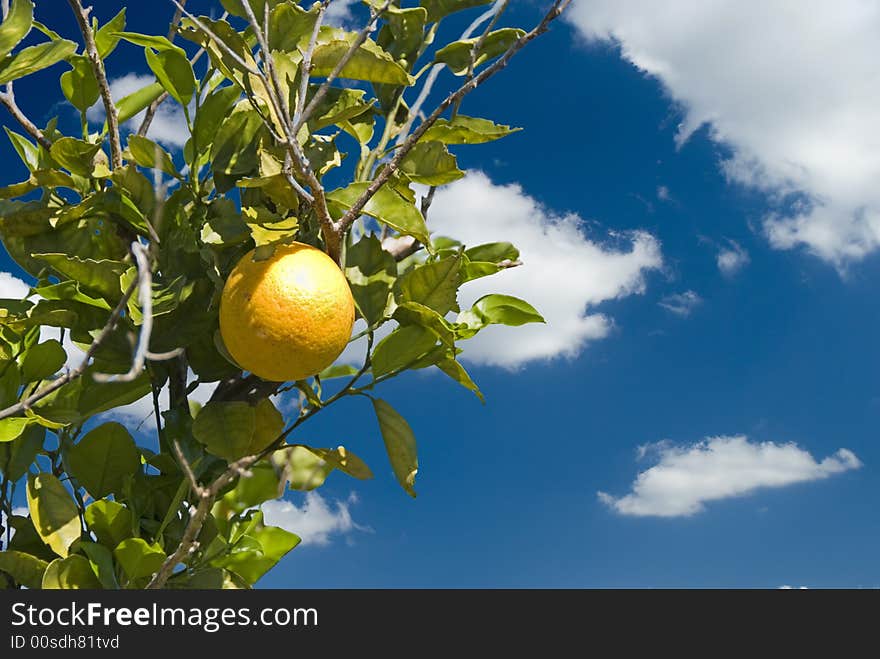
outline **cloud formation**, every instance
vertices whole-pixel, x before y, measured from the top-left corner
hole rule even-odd
[[[679,316],[684,317],[690,316],[694,309],[702,303],[702,299],[694,290],[688,290],[682,293],[668,295],[662,298],[658,304],[663,308],[672,313]]]
[[[730,278],[734,276],[751,262],[748,252],[740,245],[736,241],[729,240],[726,245],[720,247],[716,256],[717,267],[723,276]]]
[[[750,442],[745,435],[711,437],[691,446],[676,446],[668,442],[640,447],[639,458],[654,452],[658,457],[657,464],[640,473],[632,485],[631,492],[619,498],[599,491],[598,498],[618,514],[634,516],[678,517],[694,515],[704,510],[706,503],[750,494],[761,488],[782,487],[798,483],[820,480],[863,466],[861,462],[852,451],[842,448],[818,463],[809,452],[792,443]]]
[[[350,511],[350,506],[358,501],[354,493],[345,501],[336,500],[331,504],[316,491],[306,492],[304,502],[299,506],[289,500],[274,500],[263,503],[261,507],[266,525],[280,527],[299,536],[303,545],[314,545],[323,546],[328,545],[333,537],[349,535],[353,530],[365,530],[353,521]]]
[[[625,234],[612,234],[601,240],[587,235],[585,223],[576,213],[559,214],[543,206],[516,184],[496,185],[483,172],[470,172],[467,177],[437,191],[429,216],[430,229],[437,235],[451,236],[470,246],[488,242],[509,241],[519,248],[523,265],[486,278],[466,283],[460,290],[460,305],[465,309],[486,293],[502,293],[526,299],[545,317],[547,324],[512,327],[492,326],[464,344],[464,359],[474,362],[513,368],[530,361],[563,356],[574,357],[591,341],[606,337],[614,325],[610,317],[593,309],[601,303],[644,292],[646,273],[663,266],[659,242],[650,234],[638,231]]]
[[[731,148],[733,154],[721,164],[730,180],[769,193],[778,208],[764,217],[763,229],[772,246],[785,250],[800,246],[841,268],[880,248],[880,134],[876,129],[876,109],[880,104],[880,57],[880,4],[861,0],[780,2],[709,0],[577,0],[567,17],[589,39],[618,43],[623,57],[640,69],[659,79],[685,115],[677,136],[680,145],[702,126],[708,126],[710,138]]]

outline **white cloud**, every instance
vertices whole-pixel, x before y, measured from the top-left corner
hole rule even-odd
[[[774,247],[786,249],[802,246],[839,267],[860,259],[880,246],[880,134],[876,129],[876,109],[880,104],[880,4],[863,0],[781,2],[709,0],[577,0],[568,17],[588,38],[619,41],[624,58],[660,80],[684,113],[678,141],[683,143],[698,128],[707,123],[712,139],[730,146],[733,154],[722,166],[730,179],[771,193],[781,204],[778,212],[765,217],[765,233]],[[791,207],[791,193],[795,193],[805,201]]]
[[[669,201],[672,199],[671,194],[668,187],[664,185],[659,185],[656,192],[658,200],[663,201]]]
[[[716,257],[717,266],[720,272],[726,277],[732,277],[749,264],[750,260],[748,252],[740,245],[736,241],[729,240],[727,246],[720,247]]]
[[[618,498],[603,492],[598,493],[600,500],[622,515],[672,517],[689,516],[704,510],[705,503],[749,494],[760,488],[777,487],[824,479],[830,476],[861,467],[862,463],[850,450],[843,448],[818,463],[809,452],[794,444],[758,443],[749,442],[745,435],[711,437],[694,445],[678,447],[665,441],[647,448],[660,456],[657,464],[640,473],[634,482],[630,493]],[[639,454],[644,457],[646,450],[642,447]]]
[[[682,293],[667,295],[657,304],[673,314],[685,317],[689,316],[698,305],[702,303],[702,299],[695,291],[689,290]]]
[[[547,325],[532,324],[519,327],[492,326],[464,344],[464,358],[471,361],[512,368],[529,361],[560,356],[576,356],[588,342],[608,336],[613,324],[609,316],[591,310],[602,302],[644,292],[646,272],[662,267],[662,259],[658,240],[643,231],[611,236],[613,241],[597,242],[584,235],[585,223],[575,214],[556,214],[525,193],[519,185],[495,185],[483,172],[472,172],[465,178],[437,191],[429,216],[429,225],[434,234],[451,236],[470,246],[488,242],[509,241],[519,248],[523,265],[486,278],[466,283],[460,290],[460,305],[465,308],[487,293],[502,293],[522,298],[532,304],[546,319]]]
[[[301,506],[286,500],[276,500],[265,502],[261,506],[266,524],[283,528],[299,536],[303,545],[326,545],[330,543],[331,537],[347,535],[356,530],[365,530],[353,521],[349,508],[353,504],[357,502],[357,497],[352,493],[346,501],[335,500],[331,506],[318,492],[313,491],[305,493],[305,498]]]
[[[336,0],[329,5],[325,13],[325,19],[327,23],[338,26],[348,23],[353,17],[352,9],[358,2],[358,0]]]
[[[174,101],[170,99],[160,105],[152,121],[148,136],[152,139],[168,147],[182,148],[190,136],[182,108]],[[110,81],[111,93],[114,99],[118,100],[148,85],[152,84],[155,80],[154,76],[130,73]],[[103,105],[100,101],[87,110],[87,116],[91,122],[104,122],[105,112]],[[141,111],[124,125],[131,130],[138,130],[146,111]]]
[[[8,272],[0,272],[0,298],[5,299],[11,299],[20,300],[27,297],[30,287],[26,282]]]

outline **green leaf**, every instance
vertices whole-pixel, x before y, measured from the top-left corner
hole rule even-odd
[[[0,570],[12,576],[16,583],[20,584],[29,589],[37,589],[41,588],[42,579],[48,563],[30,554],[13,550],[0,551]]]
[[[340,446],[334,449],[303,447],[321,459],[328,465],[349,475],[360,480],[366,480],[374,478],[372,472],[363,460],[349,451],[344,446]]]
[[[475,38],[457,41],[446,46],[435,53],[434,63],[445,63],[456,76],[462,76],[466,74],[470,65],[472,55],[474,55],[474,68],[485,62],[500,56],[525,34],[524,30],[512,28],[504,28],[489,33],[485,38],[476,53],[472,52],[480,38]]]
[[[43,343],[38,344],[29,349],[21,363],[22,384],[34,382],[48,378],[58,372],[67,360],[67,354],[59,341],[51,339]]]
[[[34,4],[29,0],[13,0],[7,16],[0,26],[0,59],[5,57],[25,38],[32,28]]]
[[[446,144],[482,144],[502,138],[521,129],[494,123],[490,120],[457,115],[453,120],[440,119],[426,131],[420,140],[427,141],[437,141]]]
[[[455,339],[455,331],[451,324],[440,314],[434,310],[420,303],[409,301],[398,304],[392,317],[402,325],[417,325],[431,330],[447,347],[453,347]]]
[[[422,0],[419,4],[427,10],[427,18],[428,22],[434,22],[452,13],[463,10],[485,5],[490,4],[494,0]]]
[[[380,32],[377,42],[397,59],[406,59],[410,65],[414,63],[415,58],[425,39],[424,29],[428,18],[428,13],[424,8],[416,7],[403,9],[390,5],[385,15],[387,23],[387,33],[384,29]]]
[[[240,576],[222,568],[211,567],[197,570],[190,575],[186,573],[174,577],[168,581],[167,588],[174,589],[217,590],[224,589],[249,589],[250,587]]]
[[[32,422],[32,419],[25,417],[8,417],[10,418],[0,419],[0,445],[7,442],[11,442],[18,439]]]
[[[219,174],[231,177],[238,177],[256,174],[260,160],[258,155],[261,136],[265,131],[261,116],[239,103],[235,110],[223,123],[215,135],[211,153],[211,166],[215,176]],[[223,192],[228,188],[221,185],[217,190]]]
[[[79,484],[85,488],[93,498],[97,499],[113,494],[122,494],[124,482],[141,469],[140,453],[133,439],[124,426],[115,422],[107,422],[93,429],[67,451],[67,459],[71,473],[75,476]]]
[[[473,392],[478,397],[481,402],[485,403],[485,399],[481,391],[461,364],[451,356],[437,362],[436,366],[444,373],[467,389]]]
[[[445,316],[449,311],[458,309],[457,296],[457,291],[461,283],[460,265],[461,261],[460,254],[417,266],[398,279],[399,292],[399,300],[402,302],[413,301],[428,307]]]
[[[465,254],[471,262],[482,262],[499,263],[506,260],[514,261],[518,259],[520,255],[519,251],[515,246],[508,242],[497,242],[493,243],[482,244],[465,250]]]
[[[129,382],[118,382],[100,383],[92,380],[90,370],[84,374],[83,379],[87,379],[83,386],[78,402],[78,408],[81,418],[88,418],[119,406],[127,405],[141,399],[151,391],[149,374],[145,371],[135,379]]]
[[[483,327],[490,324],[502,324],[512,326],[517,326],[533,322],[544,323],[543,317],[529,304],[522,300],[511,296],[496,294],[491,294],[478,299],[471,309],[460,314],[457,320],[458,323],[464,323],[467,327],[476,328]]]
[[[53,474],[42,473],[28,476],[27,497],[29,512],[37,532],[44,542],[59,556],[66,558],[70,545],[81,537],[81,528],[77,507],[70,495],[59,480]]]
[[[366,81],[376,83],[383,83],[408,86],[414,84],[415,80],[391,55],[368,38],[355,53],[341,71],[338,77]],[[312,56],[313,71],[312,75],[316,77],[326,77],[333,71],[337,63],[349,50],[357,34],[336,29],[323,27],[321,31],[322,37]]]
[[[215,401],[207,404],[201,409],[193,422],[192,429],[193,436],[213,454],[230,461],[248,455],[255,432],[256,424],[256,413],[254,408],[246,402],[219,402]]]
[[[413,202],[409,201],[389,186],[385,185],[379,189],[363,209],[363,213],[372,217],[403,234],[412,236],[424,244],[429,244],[429,234],[424,218]],[[369,182],[357,182],[346,187],[335,190],[327,195],[327,200],[344,210],[351,208],[369,186]]]
[[[200,153],[205,152],[214,141],[215,136],[220,126],[229,114],[231,109],[241,96],[241,91],[235,84],[217,89],[208,95],[199,108],[194,119],[193,136],[194,141]]]
[[[115,574],[113,559],[110,549],[100,544],[88,541],[81,541],[79,547],[87,555],[92,570],[97,576],[103,588],[115,590],[120,587]]]
[[[56,559],[48,565],[42,579],[41,589],[81,589],[92,590],[101,589],[101,584],[91,566],[89,560],[79,554],[75,554],[64,558]]]
[[[109,56],[116,47],[120,39],[118,33],[122,32],[125,27],[126,9],[124,6],[117,15],[95,32],[95,40],[99,55],[103,59]]]
[[[130,135],[128,139],[128,147],[133,159],[139,166],[151,169],[158,169],[170,175],[180,179],[180,175],[173,163],[171,157],[168,152],[156,143],[148,138],[137,135]]]
[[[128,269],[128,265],[120,261],[84,259],[62,253],[51,253],[43,254],[37,253],[32,256],[49,265],[62,276],[78,282],[82,288],[92,291],[111,303],[115,303],[120,298],[122,293],[119,281],[120,276]]]
[[[316,107],[308,123],[310,131],[314,132],[323,128],[361,115],[371,108],[371,104],[364,101],[365,90],[331,87]],[[314,86],[309,90],[313,93],[307,98],[308,103],[317,90],[318,86]]]
[[[418,465],[416,441],[411,428],[404,418],[397,413],[388,403],[381,399],[372,399],[374,408],[389,459],[394,473],[399,483],[409,495],[415,498],[414,482],[418,471]]]
[[[317,16],[317,11],[313,10],[307,11],[294,3],[283,2],[277,5],[271,12],[269,22],[269,43],[272,50],[288,52],[295,51],[301,40],[306,39],[312,34]]]
[[[463,177],[465,173],[458,168],[456,159],[440,141],[422,141],[414,146],[401,161],[400,169],[411,180],[417,183],[434,186],[440,186],[450,183]]]
[[[242,5],[242,0],[221,0],[221,4],[226,11],[235,16],[247,19],[247,15]],[[268,1],[271,9],[276,5],[280,4],[280,0],[248,0],[249,4],[257,18],[262,20],[266,2]]]
[[[417,325],[410,325],[397,328],[377,345],[372,354],[371,358],[372,370],[374,377],[379,377],[396,370],[405,368],[434,347],[437,341],[437,337],[432,331]]]
[[[285,473],[289,480],[289,486],[291,490],[306,491],[314,490],[322,485],[330,473],[334,470],[334,466],[326,461],[306,447],[297,445],[274,453],[272,459],[274,464],[285,469]]]
[[[120,99],[115,103],[117,110],[119,123],[122,124],[130,119],[146,108],[165,91],[161,83],[155,82],[132,93]]]
[[[155,52],[150,48],[145,48],[145,55],[148,65],[167,92],[184,107],[188,106],[196,87],[195,75],[186,55],[183,51],[175,48],[162,50]]]
[[[66,40],[52,41],[23,49],[15,54],[7,55],[0,63],[0,85],[29,75],[53,65],[75,53],[77,47],[74,42]]]
[[[124,540],[112,551],[116,560],[130,579],[136,579],[150,576],[159,570],[166,559],[166,555],[159,545],[155,543],[151,545],[141,538],[129,538]]]
[[[131,43],[147,48],[151,48],[159,51],[170,50],[176,50],[185,54],[182,48],[176,46],[164,36],[147,35],[138,33],[122,31],[111,33],[112,36],[123,39]]]
[[[291,217],[277,221],[259,221],[261,214],[258,209],[247,207],[244,211],[244,217],[248,219],[253,218],[259,220],[254,222],[247,222],[246,225],[254,242],[257,247],[288,242],[298,236],[299,222],[296,217]]]
[[[69,58],[68,62],[73,69],[62,74],[60,78],[60,84],[64,95],[70,103],[83,113],[99,99],[99,87],[91,64],[87,56],[74,55]]]
[[[358,372],[358,368],[350,364],[336,364],[328,367],[317,376],[322,381],[338,378],[347,377],[353,377]]]
[[[42,447],[45,436],[45,429],[39,425],[33,424],[26,427],[24,432],[13,441],[0,443],[0,471],[9,481],[14,482],[21,478],[28,470]]]
[[[86,177],[90,176],[94,169],[94,157],[100,149],[100,145],[93,144],[69,137],[62,137],[53,143],[50,150],[52,157],[58,164],[67,169],[73,174]]]
[[[92,503],[86,507],[84,517],[89,530],[94,533],[100,543],[107,547],[114,548],[125,539],[132,536],[133,517],[131,511],[120,503],[105,498]]]
[[[2,376],[0,374],[0,405],[4,408],[13,404],[19,400],[19,389],[21,385],[21,378],[19,366],[14,362],[9,362],[3,366]]]
[[[18,155],[31,172],[39,168],[41,156],[40,149],[28,139],[4,126],[4,129]]]
[[[382,319],[388,306],[391,287],[397,276],[397,265],[393,256],[382,248],[380,239],[375,234],[368,234],[346,250],[346,264],[345,273],[359,312],[370,326]]]

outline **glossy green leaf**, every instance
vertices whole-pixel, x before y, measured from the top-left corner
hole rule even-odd
[[[200,153],[204,152],[214,141],[215,136],[220,126],[229,114],[232,108],[241,96],[241,91],[237,86],[232,85],[216,89],[209,95],[205,99],[199,108],[194,119],[193,138]]]
[[[78,554],[74,554],[65,558],[56,559],[48,565],[43,576],[41,585],[42,589],[79,589],[92,590],[101,589],[101,583],[92,568],[88,559]]]
[[[400,170],[411,180],[417,183],[433,186],[441,186],[462,178],[466,174],[458,168],[456,159],[440,141],[419,141],[402,160],[400,164]]]
[[[16,152],[30,171],[34,171],[40,167],[40,150],[28,139],[5,126],[3,127]]]
[[[358,368],[350,364],[335,364],[328,367],[318,374],[319,379],[323,381],[333,379],[347,377],[353,377],[358,372]]]
[[[25,431],[29,425],[33,422],[32,419],[25,417],[9,417],[4,419],[0,419],[0,444],[17,440]]]
[[[436,52],[434,62],[439,63],[445,63],[456,76],[462,76],[467,73],[473,56],[475,68],[485,62],[500,56],[525,34],[524,30],[512,28],[503,28],[489,33],[482,42],[477,52],[472,52],[481,37],[457,41],[446,46]]]
[[[108,548],[100,544],[89,541],[80,541],[79,548],[86,554],[93,572],[97,575],[99,581],[104,589],[117,589],[120,587],[116,578],[112,553]]]
[[[30,589],[37,589],[41,588],[42,579],[48,565],[46,561],[27,553],[13,550],[0,551],[0,570],[12,576],[16,583],[20,584]]]
[[[120,39],[119,34],[125,29],[126,9],[124,6],[112,19],[98,29],[95,33],[95,41],[99,55],[103,59],[109,56],[116,47]]]
[[[461,283],[460,264],[461,260],[460,256],[456,255],[415,267],[404,275],[398,280],[399,292],[399,299],[403,302],[410,301],[419,303],[432,309],[444,316],[450,311],[458,309],[457,296],[457,291]]]
[[[94,104],[99,99],[99,87],[91,63],[87,57],[82,55],[74,55],[69,58],[68,62],[73,69],[64,73],[60,77],[60,84],[65,97],[77,109],[84,112]]]
[[[53,143],[50,150],[52,157],[58,164],[67,169],[73,174],[86,177],[90,176],[94,168],[94,157],[100,149],[100,145],[93,144],[69,137],[63,137]]]
[[[54,339],[50,339],[43,343],[38,344],[30,348],[22,361],[21,367],[22,383],[34,382],[48,378],[58,372],[67,360],[67,355],[60,342]]]
[[[169,175],[176,177],[180,176],[173,162],[169,153],[159,145],[148,138],[137,135],[130,135],[128,139],[128,149],[133,159],[139,166],[151,169],[158,169]]]
[[[436,141],[446,144],[482,144],[502,138],[521,129],[495,123],[486,119],[474,118],[458,114],[453,120],[441,118],[425,132],[421,139],[425,141]]]
[[[479,6],[490,4],[494,0],[422,0],[419,4],[427,10],[427,18],[428,22],[434,22],[452,13]]]
[[[192,429],[193,436],[213,454],[230,461],[235,460],[249,454],[256,428],[256,413],[254,407],[245,402],[237,401],[233,402],[210,402],[201,409],[193,422]]]
[[[428,329],[447,346],[452,347],[455,340],[455,331],[450,323],[439,313],[433,309],[417,302],[408,301],[398,304],[392,317],[402,325],[417,325]]]
[[[11,55],[7,55],[0,63],[0,84],[4,84],[47,68],[67,58],[76,51],[76,44],[68,40],[61,40],[48,42],[26,48]]]
[[[518,259],[520,254],[518,249],[509,242],[497,242],[478,245],[465,250],[465,255],[472,261],[498,263],[507,260],[513,261]]]
[[[542,316],[528,303],[520,299],[508,295],[491,294],[478,299],[471,309],[460,314],[456,322],[465,324],[469,327],[478,327],[490,324],[501,324],[515,326],[536,322],[541,323],[545,322]]]
[[[67,458],[71,472],[95,500],[113,494],[122,494],[124,481],[141,470],[140,454],[133,439],[124,426],[115,422],[107,422],[93,429],[68,451]]]
[[[77,506],[61,482],[53,474],[42,473],[35,475],[29,475],[27,489],[28,508],[36,530],[40,537],[58,556],[67,557],[70,545],[81,537],[81,529]]]
[[[321,459],[328,465],[351,476],[360,480],[367,480],[373,478],[373,473],[363,460],[348,450],[344,446],[340,446],[335,449],[303,447]]]
[[[385,185],[379,189],[363,209],[363,213],[372,217],[403,234],[412,236],[423,243],[427,243],[429,239],[428,230],[421,212],[417,209],[414,203],[406,199],[389,186]],[[333,191],[327,195],[328,201],[336,205],[343,210],[349,209],[359,198],[370,184],[366,182],[359,182]]]
[[[383,83],[408,86],[414,84],[414,78],[387,52],[368,38],[355,53],[341,71],[339,77],[366,81],[376,83]],[[312,56],[313,72],[314,77],[325,77],[333,71],[337,63],[349,50],[357,34],[332,28],[322,28],[322,36]]]
[[[369,234],[346,250],[346,264],[345,273],[359,311],[368,324],[372,325],[384,317],[389,301],[391,287],[397,276],[397,266],[394,257],[382,248],[380,239],[375,234]]]
[[[265,128],[259,115],[254,111],[247,109],[240,103],[235,110],[223,123],[214,138],[211,153],[211,166],[215,176],[219,174],[235,177],[256,174],[259,163],[259,143]]]
[[[394,473],[399,483],[409,495],[415,498],[414,484],[418,469],[417,447],[415,438],[411,428],[404,418],[382,399],[372,399],[374,408],[389,459]]]
[[[195,76],[191,65],[185,53],[178,49],[165,49],[155,52],[150,48],[145,48],[146,62],[164,88],[169,94],[183,106],[188,106],[196,87]]]
[[[148,35],[125,31],[110,33],[116,37],[123,39],[131,43],[147,48],[151,48],[158,51],[171,50],[176,50],[185,54],[182,48],[176,46],[164,36]]]
[[[461,364],[451,356],[440,360],[435,364],[441,371],[467,389],[471,391],[478,397],[481,402],[485,403],[485,399],[479,388]]]
[[[77,281],[82,288],[95,292],[109,302],[115,302],[120,298],[122,293],[119,281],[120,276],[129,267],[124,263],[119,261],[84,259],[62,253],[54,253],[44,254],[36,253],[34,257],[49,265],[62,276]]]
[[[397,328],[376,346],[371,357],[372,371],[374,376],[378,377],[408,366],[434,347],[437,341],[437,337],[432,331],[417,325],[410,325]]]
[[[293,446],[280,451],[275,452],[272,457],[273,463],[280,468],[284,468],[289,484],[290,490],[309,491],[320,487],[335,467],[306,447],[302,446]]]
[[[318,12],[313,10],[307,11],[294,3],[284,2],[279,4],[271,11],[269,23],[269,45],[272,50],[289,52],[296,50],[301,41],[308,40],[313,31]]]
[[[13,483],[22,477],[33,463],[39,451],[42,447],[45,436],[45,428],[35,424],[27,425],[22,434],[11,442],[0,442],[0,473]]]
[[[84,517],[89,530],[94,533],[100,543],[109,548],[114,548],[125,539],[131,537],[133,519],[131,511],[120,503],[107,499],[102,499],[92,503],[86,507]]]
[[[120,124],[124,123],[145,109],[163,93],[164,89],[161,83],[155,82],[119,99],[115,104],[117,109],[118,119]]]
[[[0,59],[6,57],[29,32],[32,26],[34,4],[29,0],[12,0],[8,14],[0,26]]]
[[[128,538],[120,543],[113,551],[113,555],[129,579],[136,579],[150,576],[159,570],[166,559],[166,555],[158,544],[150,544],[141,538]]]
[[[316,107],[308,123],[309,129],[313,132],[321,129],[361,115],[372,106],[364,99],[366,91],[357,89],[331,87]],[[318,87],[311,88],[312,93],[306,100],[310,101]]]
[[[4,364],[0,372],[0,404],[4,408],[13,404],[19,400],[19,389],[21,385],[21,378],[19,366],[13,361]],[[10,355],[10,360],[14,355]]]

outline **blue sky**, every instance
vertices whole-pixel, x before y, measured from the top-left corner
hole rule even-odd
[[[523,51],[505,71],[466,99],[462,112],[525,128],[505,140],[459,152],[459,163],[472,174],[439,195],[428,221],[434,231],[522,240],[524,267],[499,276],[492,288],[524,296],[548,317],[548,326],[500,332],[465,352],[470,372],[487,397],[486,406],[442,376],[413,373],[385,385],[380,394],[408,419],[419,441],[418,499],[412,501],[396,486],[367,400],[348,400],[304,425],[297,441],[324,447],[344,444],[371,464],[377,478],[363,483],[334,473],[318,496],[291,495],[275,514],[294,530],[309,529],[311,542],[292,551],[261,587],[682,587],[878,587],[877,444],[880,307],[876,303],[880,239],[873,125],[880,13],[858,2],[812,2],[804,13],[752,2],[574,0],[569,17]],[[20,104],[40,124],[56,113],[73,126],[77,122],[50,74],[15,84]],[[164,33],[168,18],[151,3],[129,3],[129,26],[144,32]],[[147,72],[139,49],[122,47],[109,65],[112,79]],[[517,2],[501,23],[531,26],[544,3]],[[7,183],[22,179],[24,170],[7,144],[1,145],[0,172]],[[43,6],[39,19],[72,34],[68,13]],[[99,17],[106,19],[124,3],[94,0]],[[174,115],[167,115],[167,144],[174,146]],[[464,18],[448,29],[451,36],[468,24]],[[20,274],[5,256],[0,268]]]

